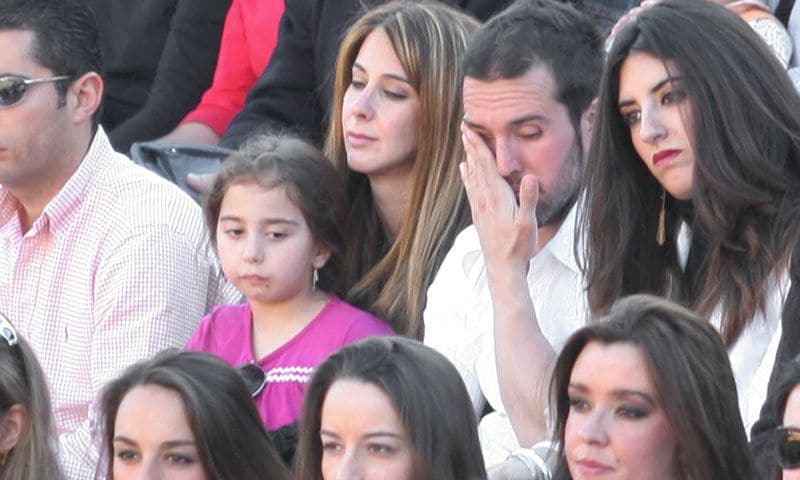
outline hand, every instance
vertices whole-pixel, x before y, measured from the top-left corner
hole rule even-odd
[[[462,123],[462,139],[466,153],[466,161],[460,164],[460,171],[472,212],[473,221],[478,232],[483,253],[489,266],[497,262],[519,266],[525,269],[537,250],[538,230],[536,215],[536,207],[539,192],[538,179],[532,175],[526,175],[522,178],[519,189],[519,205],[510,185],[498,172],[493,154],[482,139],[466,125]]]
[[[186,180],[188,186],[197,192],[203,194],[208,194],[216,178],[218,173],[214,172],[215,173],[196,174],[198,173],[188,173]]]
[[[487,471],[488,480],[538,480],[543,477],[536,475],[520,460],[514,457],[510,457],[503,462],[490,467]]]

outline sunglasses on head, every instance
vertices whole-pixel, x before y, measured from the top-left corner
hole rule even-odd
[[[244,381],[250,393],[253,398],[257,397],[263,389],[266,383],[266,372],[258,365],[254,363],[250,363],[238,367],[237,370]]]
[[[10,107],[17,104],[24,98],[29,86],[41,83],[64,81],[73,78],[69,75],[63,75],[45,78],[35,78],[31,79],[16,75],[4,75],[0,77],[0,108]]]
[[[18,344],[18,337],[16,331],[10,322],[7,317],[0,313],[0,337],[7,343],[10,348]]]
[[[776,429],[777,449],[778,463],[782,469],[792,469],[800,467],[800,428],[782,426]]]

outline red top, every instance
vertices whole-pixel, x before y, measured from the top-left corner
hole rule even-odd
[[[191,122],[203,123],[213,129],[218,135],[222,136],[231,120],[243,107],[246,95],[267,65],[277,42],[279,21],[284,11],[285,5],[283,0],[234,0],[225,20],[218,61],[212,85],[204,94],[198,106],[183,119],[182,123]]]

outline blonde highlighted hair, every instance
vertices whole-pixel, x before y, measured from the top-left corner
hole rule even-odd
[[[479,25],[475,19],[441,4],[396,1],[373,9],[360,18],[347,32],[342,42],[337,59],[331,121],[325,148],[326,155],[344,175],[349,210],[346,225],[348,252],[344,264],[344,281],[349,288],[347,300],[387,320],[398,334],[420,339],[423,331],[422,319],[427,289],[458,232],[469,223],[469,209],[458,170],[463,154],[460,138],[460,125],[462,117],[462,62],[469,35]],[[348,169],[341,118],[344,95],[352,80],[352,66],[363,42],[370,33],[379,28],[385,31],[412,86],[418,94],[421,108],[419,127],[419,144],[414,161],[410,202],[397,237],[393,243],[386,237],[374,206],[368,177]]]

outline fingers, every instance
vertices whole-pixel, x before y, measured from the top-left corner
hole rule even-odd
[[[520,208],[519,212],[519,216],[524,219],[532,219],[534,226],[536,223],[536,206],[538,202],[539,194],[539,185],[538,178],[532,175],[525,175],[521,181],[519,193],[519,204]]]

